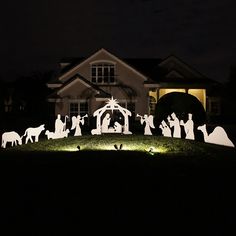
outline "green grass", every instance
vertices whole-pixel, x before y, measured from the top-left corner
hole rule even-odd
[[[153,150],[153,155],[174,156],[200,156],[217,157],[229,155],[232,156],[236,156],[236,152],[235,148],[233,148],[222,146],[204,143],[190,140],[170,138],[155,136],[131,135],[120,135],[106,135],[96,136],[86,135],[78,137],[70,137],[62,139],[52,140],[41,140],[37,143],[30,143],[3,150],[3,148],[1,152],[23,151],[25,152],[29,151],[50,152],[71,152],[78,151],[77,147],[78,145],[81,147],[81,151],[104,151],[115,150],[114,146],[115,144],[119,147],[121,143],[123,146],[122,150],[125,151],[142,152],[146,154],[150,150],[151,146]]]

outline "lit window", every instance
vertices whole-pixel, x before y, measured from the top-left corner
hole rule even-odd
[[[93,64],[91,67],[91,74],[92,82],[98,84],[107,84],[114,83],[115,81],[115,66],[112,64],[104,63],[100,63],[102,64]]]

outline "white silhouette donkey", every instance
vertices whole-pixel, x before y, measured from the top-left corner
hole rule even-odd
[[[206,124],[203,125],[198,127],[197,129],[202,131],[204,137],[204,141],[208,143],[210,143],[222,145],[232,147],[234,147],[234,145],[230,139],[228,138],[227,134],[223,128],[219,126],[215,127],[215,129],[211,132],[213,133],[208,134],[206,128]]]

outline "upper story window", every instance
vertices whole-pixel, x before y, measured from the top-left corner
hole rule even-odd
[[[98,63],[96,64],[92,64],[91,67],[91,74],[92,82],[98,84],[106,84],[115,83],[115,65],[110,63]]]

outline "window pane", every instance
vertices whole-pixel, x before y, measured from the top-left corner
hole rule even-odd
[[[70,117],[75,116],[79,115],[78,114],[78,110],[79,106],[78,108],[78,103],[70,103]]]
[[[100,66],[98,69],[98,76],[102,76],[102,68]]]
[[[88,102],[80,102],[80,115],[83,116],[86,114],[88,114]]]
[[[105,63],[100,63],[102,64],[92,65],[91,70],[91,79],[93,83],[114,83],[115,81],[115,69],[114,65],[109,64]]]
[[[98,83],[102,83],[103,81],[103,77],[101,76],[102,77],[98,77],[97,82]]]

